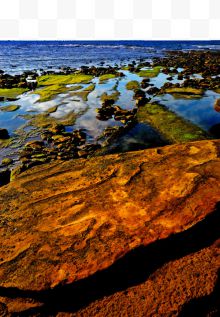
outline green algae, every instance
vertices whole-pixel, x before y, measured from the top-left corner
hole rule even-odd
[[[88,96],[93,90],[94,92],[95,86],[95,84],[92,84],[90,85],[83,90],[81,91],[75,92],[70,95],[72,95],[80,97],[83,101],[88,101]]]
[[[115,102],[119,99],[120,93],[119,91],[115,91],[111,94],[107,94],[105,91],[100,97],[100,100],[103,102],[107,100],[114,100]]]
[[[62,93],[64,93],[68,91],[73,91],[81,89],[82,87],[83,86],[79,85],[75,87],[66,87],[66,85],[71,84],[85,84],[90,82],[93,78],[94,77],[90,75],[78,74],[73,74],[69,75],[48,75],[40,76],[38,79],[38,86],[43,88],[39,88],[35,93],[39,94],[40,96],[39,102],[43,102],[51,100],[58,95]]]
[[[70,88],[70,91],[77,91],[82,89],[84,87],[81,85],[76,85],[78,86],[74,86]]]
[[[135,90],[140,88],[140,86],[139,82],[134,80],[135,81],[131,81],[126,84],[126,89],[129,90]]]
[[[203,130],[199,127],[188,121],[180,117],[176,114],[165,107],[156,103],[151,103],[139,108],[137,114],[137,118],[139,122],[151,124],[150,125],[154,128],[170,143],[181,143],[191,141],[201,140],[210,138],[208,134]]]
[[[194,99],[200,99],[204,96],[200,95],[186,94],[173,93],[172,95],[174,99],[191,99],[189,100]]]
[[[0,111],[7,112],[13,112],[19,109],[21,107],[18,105],[10,105],[6,106],[0,107]]]
[[[117,74],[103,74],[105,75],[101,75],[99,78],[100,83],[104,82],[110,79],[113,79],[117,77]]]
[[[83,83],[85,84],[90,82],[93,78],[94,77],[90,75],[80,74],[60,75],[56,74],[48,74],[50,75],[45,75],[38,77],[38,86],[42,86],[59,85],[77,84],[81,84]]]
[[[155,67],[151,69],[141,70],[136,74],[140,76],[140,77],[153,78],[158,76],[160,72],[161,68],[161,66],[155,66]]]
[[[58,106],[54,106],[50,108],[45,112],[48,114],[56,112],[58,108]]]
[[[50,116],[49,113],[42,113],[34,115],[27,114],[22,116],[24,119],[28,120],[24,127],[32,126],[37,128],[40,129],[45,129],[57,124],[62,124],[65,126],[71,126],[75,124],[75,119],[76,121],[77,115],[73,112],[70,113],[58,119],[55,118]]]
[[[12,138],[7,138],[9,139],[0,139],[0,148],[6,148],[10,146],[12,144],[13,140]]]
[[[202,89],[193,88],[189,87],[175,87],[171,88],[168,88],[163,91],[166,93],[171,94],[182,95],[186,95],[186,97],[191,95],[194,96],[202,96],[204,94],[204,90]]]
[[[34,126],[34,127],[42,129],[47,128],[56,123],[56,119],[50,116],[49,113],[42,113],[34,115],[29,114],[23,115],[21,117],[29,121],[24,125],[26,126]]]
[[[23,93],[28,91],[28,89],[24,88],[12,88],[8,89],[4,88],[0,88],[0,97],[11,98],[17,98],[18,96],[23,94]]]
[[[46,86],[42,88],[38,89],[33,93],[41,95],[40,96],[40,100],[39,98],[38,102],[44,102],[52,100],[55,97],[59,94],[63,93],[67,91],[68,91],[68,89],[67,87],[63,85],[59,85],[55,84],[55,85]]]

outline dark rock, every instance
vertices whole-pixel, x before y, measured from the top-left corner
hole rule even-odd
[[[10,182],[10,178],[11,172],[9,169],[4,169],[6,170],[1,170],[0,173],[0,186],[3,186],[9,183]]]
[[[0,139],[9,139],[10,137],[8,132],[7,129],[1,128],[0,129]]]
[[[150,95],[154,95],[160,91],[160,89],[156,87],[151,87],[153,88],[149,88],[147,91],[148,94]]]

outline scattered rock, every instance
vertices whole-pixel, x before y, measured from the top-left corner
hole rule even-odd
[[[13,159],[9,158],[5,158],[3,159],[1,164],[4,165],[9,165],[13,163]]]
[[[18,105],[10,105],[8,106],[4,106],[0,107],[0,111],[7,112],[13,112],[19,109],[21,107]]]
[[[3,169],[5,170],[1,170],[0,173],[0,186],[2,186],[8,184],[10,181],[10,175],[11,173],[9,169]]]
[[[7,139],[11,138],[9,136],[9,134],[7,130],[8,129],[0,128],[0,139]]]
[[[216,99],[215,101],[214,108],[217,112],[220,112],[220,99]]]

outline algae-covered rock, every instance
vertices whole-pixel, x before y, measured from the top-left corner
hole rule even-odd
[[[149,103],[142,107],[138,108],[137,117],[139,122],[147,123],[154,127],[158,131],[159,131],[161,135],[164,139],[170,143],[179,143],[198,140],[207,139],[211,136],[199,127],[179,116],[164,106],[156,103]]]
[[[110,79],[113,79],[117,77],[119,75],[115,74],[110,74],[112,73],[108,74],[105,74],[100,76],[99,79],[100,83],[102,83]]]
[[[1,163],[3,165],[9,165],[13,163],[13,159],[9,158],[4,158]]]
[[[155,66],[154,68],[150,69],[148,69],[142,70],[137,73],[140,77],[153,78],[158,76],[160,72],[161,68],[160,66]]]
[[[131,81],[126,84],[126,89],[129,90],[135,90],[140,88],[140,85],[138,81]]]
[[[24,88],[0,88],[0,96],[12,101],[16,100],[18,96],[23,94],[23,93],[28,91],[30,89]]]
[[[0,111],[9,112],[13,112],[19,109],[21,107],[18,105],[7,105],[9,106],[4,106],[0,107]]]

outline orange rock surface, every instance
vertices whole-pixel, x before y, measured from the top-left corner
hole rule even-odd
[[[177,276],[184,279],[184,272],[187,261],[183,263],[184,268],[181,272],[181,262],[174,262],[174,267],[166,267],[165,263],[175,259],[177,252],[175,236],[181,242],[185,234],[214,214],[216,218],[220,197],[220,141],[209,140],[122,154],[118,154],[89,159],[80,159],[62,163],[58,162],[33,168],[23,174],[10,184],[1,188],[0,197],[0,311],[19,311],[45,306],[46,311],[53,301],[54,311],[71,311],[72,303],[83,301],[85,306],[105,296],[119,296],[121,288],[130,290],[135,284],[139,285],[139,291],[142,292],[142,282],[147,279],[147,290],[152,286],[155,290],[155,298],[159,295],[163,282],[162,276]],[[213,274],[212,286],[201,294],[205,296],[213,291],[217,278],[217,258],[210,256],[209,268]],[[64,300],[64,307],[56,307],[56,300],[60,295],[61,289],[66,298],[75,294],[75,299],[71,297],[71,305]],[[157,276],[155,288],[147,278],[146,271],[150,277],[161,266]],[[191,282],[195,294],[191,291],[192,298],[201,296]],[[180,302],[180,306],[191,298],[189,294]],[[167,302],[167,297],[160,296],[160,303]],[[86,294],[88,286],[94,288],[91,294]],[[210,247],[210,252],[216,253],[216,247]],[[170,248],[172,256],[167,258],[166,254]],[[85,316],[96,316],[89,311]],[[136,316],[128,313],[120,316]],[[154,309],[152,305],[152,316],[161,316],[153,314]],[[141,276],[135,276],[139,269]],[[117,303],[109,297],[110,303]],[[168,282],[164,280],[165,290]],[[119,285],[115,285],[114,276]],[[102,314],[97,316],[106,316],[103,310]],[[157,258],[159,252],[162,259]],[[188,250],[188,245],[182,245]],[[146,262],[150,267],[145,268]],[[210,241],[214,243],[214,236]],[[72,310],[82,309],[79,307]]]

